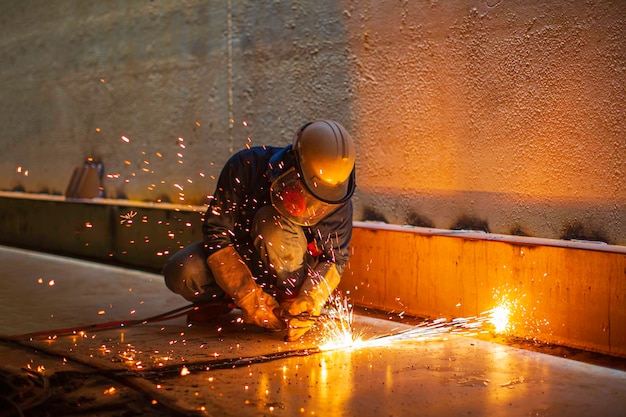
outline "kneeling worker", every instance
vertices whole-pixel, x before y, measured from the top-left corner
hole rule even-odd
[[[352,197],[355,187],[355,146],[349,134],[343,126],[331,119],[308,122],[296,131],[292,145],[285,147],[260,146],[240,151],[231,157],[221,172],[215,192],[206,212],[202,228],[204,241],[192,244],[173,255],[164,266],[163,271],[167,287],[198,306],[188,317],[189,322],[206,321],[230,310],[229,304],[233,302],[241,309],[243,320],[274,331],[286,327],[277,314],[282,311],[286,313],[288,342],[296,340],[308,331],[315,322],[310,317],[318,316],[329,297],[338,284],[349,256],[348,246],[352,235]]]

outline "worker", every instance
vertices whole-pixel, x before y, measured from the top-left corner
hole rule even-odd
[[[207,321],[231,310],[233,303],[241,309],[243,320],[269,330],[287,329],[286,341],[296,341],[309,330],[339,282],[349,256],[348,247],[352,233],[352,196],[355,189],[355,146],[347,130],[340,124],[331,120],[318,120],[304,124],[295,133],[292,144],[285,147],[258,146],[240,151],[232,156],[223,168],[205,215],[202,227],[203,241],[192,244],[173,255],[164,265],[163,272],[167,288],[197,305],[187,318],[190,323]]]

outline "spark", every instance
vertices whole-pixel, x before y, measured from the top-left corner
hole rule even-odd
[[[353,306],[349,304],[348,299],[339,295],[332,295],[329,300],[329,314],[325,316],[321,316],[320,323],[322,327],[324,338],[323,343],[318,347],[322,350],[352,349],[357,348],[363,343],[362,335],[353,331]]]
[[[318,347],[321,351],[338,350],[350,350],[368,347],[386,346],[397,341],[429,339],[445,336],[451,334],[471,336],[481,332],[486,332],[488,328],[497,333],[502,333],[510,330],[511,308],[507,303],[503,303],[476,316],[451,319],[441,318],[424,322],[399,332],[365,339],[362,333],[355,331],[353,327],[353,309],[345,297],[332,295],[330,299],[326,314],[321,316],[319,321],[322,331],[322,341]]]
[[[132,220],[137,214],[137,212],[131,210],[127,213],[119,216],[122,220],[121,219],[120,224],[122,224],[127,223],[132,224]]]

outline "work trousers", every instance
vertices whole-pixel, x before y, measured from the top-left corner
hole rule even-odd
[[[247,259],[243,257],[258,283],[269,293],[274,294],[278,291],[288,298],[296,293],[305,278],[308,269],[313,260],[307,251],[307,241],[302,227],[281,216],[271,204],[260,208],[254,216],[251,232],[254,253]],[[224,300],[225,291],[218,286],[207,263],[207,255],[204,242],[196,242],[179,251],[169,258],[162,269],[166,285],[170,290],[195,303],[204,303]]]

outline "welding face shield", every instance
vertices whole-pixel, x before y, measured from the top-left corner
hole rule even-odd
[[[301,176],[295,166],[290,168],[273,180],[270,190],[272,204],[279,213],[298,225],[305,226],[311,226],[316,224],[339,207],[339,205],[322,201],[310,192],[301,179]]]
[[[355,189],[355,146],[349,134],[343,126],[333,120],[319,120],[304,124],[295,133],[292,144],[275,154],[270,161],[269,173],[272,181],[271,190],[271,201],[275,208],[283,215],[300,225],[309,226],[316,224],[351,198]]]

